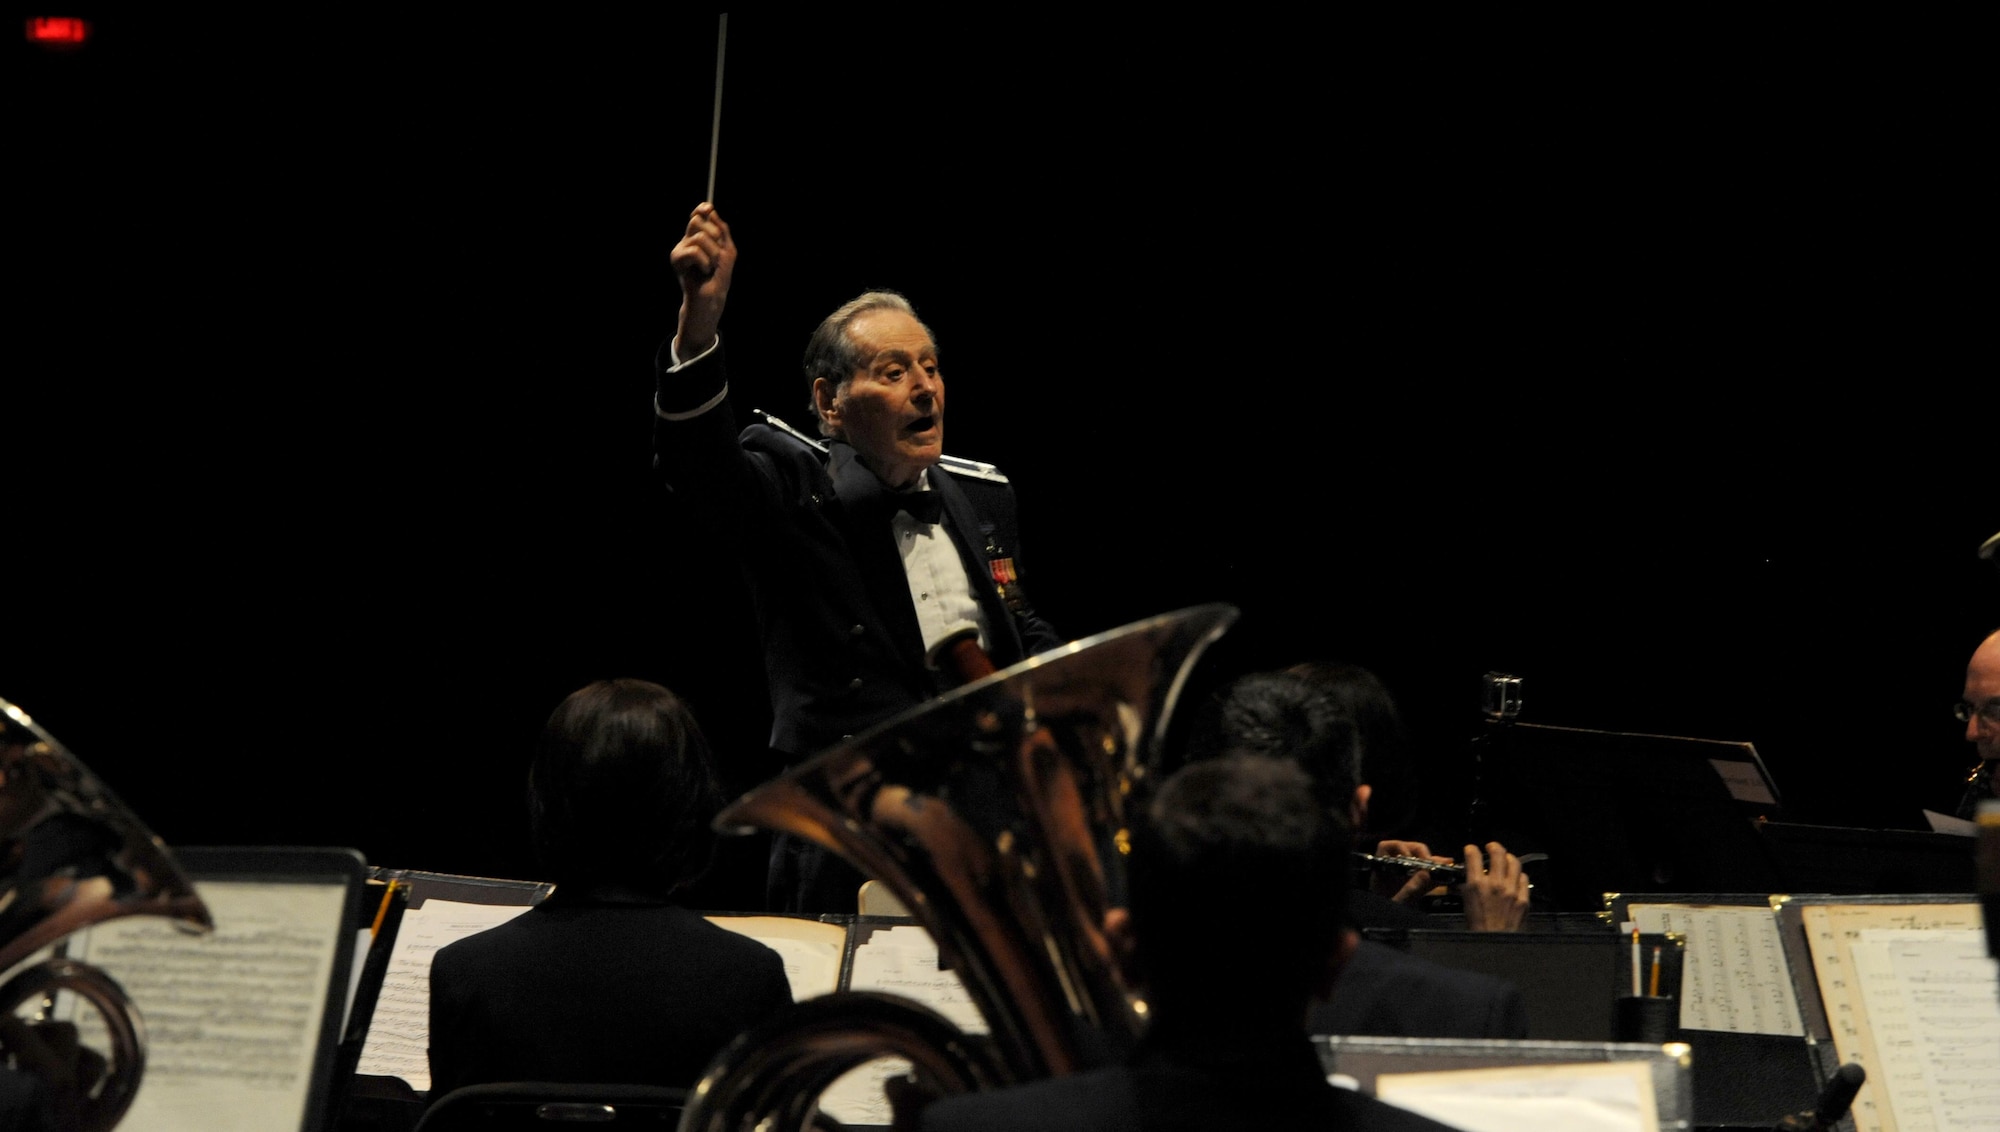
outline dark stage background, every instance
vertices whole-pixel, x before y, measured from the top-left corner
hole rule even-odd
[[[1400,695],[1423,751],[1431,829],[1453,838],[1482,671],[1524,675],[1529,720],[1756,742],[1799,821],[1918,828],[1920,807],[1950,808],[1971,752],[1947,712],[1979,634],[2000,622],[2000,577],[1973,552],[2000,524],[1992,454],[1991,231],[1984,123],[1948,29],[1276,25],[1218,28],[1215,16],[1074,27],[1026,9],[976,15],[733,15],[717,199],[743,250],[726,326],[739,401],[804,421],[796,355],[820,315],[870,285],[905,290],[941,339],[950,383],[950,451],[1001,464],[1023,500],[1028,590],[1075,637],[1199,602],[1234,602],[1243,618],[1196,673],[1195,696],[1237,671],[1317,656],[1366,663]],[[36,715],[173,843],[343,843],[388,866],[531,876],[520,792],[533,735],[561,696],[598,676],[643,675],[690,697],[741,789],[768,773],[761,674],[739,591],[656,522],[647,475],[652,355],[678,300],[665,255],[706,186],[715,42],[711,13],[641,16],[100,16],[89,48],[57,57],[14,45],[8,361],[0,389],[7,524],[0,694]],[[703,894],[711,906],[752,906],[759,866],[746,842]]]

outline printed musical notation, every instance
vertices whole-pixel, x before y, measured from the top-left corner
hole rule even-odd
[[[271,1127],[271,1113],[303,1114],[318,1056],[337,947],[347,928],[342,922],[345,891],[341,885],[203,881],[197,887],[218,925],[212,934],[192,935],[157,917],[134,917],[99,923],[71,940],[71,953],[111,974],[141,1008],[146,1025],[147,1065],[126,1124],[136,1128],[213,1132]],[[103,1049],[102,1021],[93,1009],[73,1012],[82,1040]]]
[[[877,931],[856,949],[849,985],[853,991],[871,990],[901,995],[934,1008],[967,1033],[987,1034],[988,1027],[957,974],[940,968],[937,946],[922,927],[905,925]]]
[[[1942,1132],[1959,1129],[2000,1129],[2000,996],[2000,986],[1981,931],[1863,929],[1849,948],[1881,1070],[1870,1078],[1881,1082],[1897,1127],[1902,1132]]]
[[[713,924],[757,940],[776,951],[781,958],[794,1002],[832,993],[838,989],[841,961],[846,939],[846,928],[840,925],[782,916],[728,915],[708,915],[707,919]]]
[[[431,899],[404,912],[357,1068],[359,1074],[399,1077],[414,1090],[427,1093],[430,1083],[428,1057],[429,973],[432,958],[439,949],[459,939],[501,924],[528,910],[528,904],[483,904]]]
[[[1943,936],[1977,935],[1984,944],[1979,905],[1966,904],[1816,903],[1799,909],[1830,1033],[1840,1062],[1859,1062],[1870,1074],[1850,1110],[1857,1132],[1923,1132],[1994,1125],[1946,1123],[1939,1120],[1938,1097],[1923,1069],[1911,1070],[1912,1059],[1924,1057],[1909,1044],[1916,1038],[1909,994],[1936,1005],[1938,956],[1964,949],[1961,941],[1916,944],[1903,937],[1933,933]],[[2000,1013],[1996,1013],[1984,1039],[2000,1049]],[[1989,960],[1984,1002],[1994,1003]],[[1963,969],[1948,978],[1962,981],[1968,973]],[[1953,1094],[1952,1107],[1966,1099]],[[1883,952],[1894,941],[1899,950]],[[1903,985],[1906,974],[1917,981]]]
[[[938,949],[929,934],[920,926],[904,925],[875,931],[869,939],[856,948],[848,988],[858,991],[879,991],[908,997],[936,1009],[966,1033],[988,1033],[988,1027],[957,974],[939,967]],[[847,1125],[888,1127],[894,1120],[883,1082],[908,1073],[911,1067],[906,1060],[883,1058],[865,1064],[839,1078],[823,1093],[821,1108]]]
[[[1678,932],[1688,939],[1681,986],[1680,1022],[1684,1029],[1799,1036],[1804,1032],[1777,917],[1768,906],[1634,904],[1628,909],[1633,920],[1644,932]]]

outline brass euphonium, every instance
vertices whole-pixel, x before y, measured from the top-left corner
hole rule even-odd
[[[192,931],[212,930],[210,914],[162,842],[88,769],[17,706],[0,699],[0,972],[8,971],[82,927],[126,915],[149,914],[169,916]],[[118,984],[96,967],[53,955],[13,973],[0,988],[0,1106],[33,1094],[65,1131],[102,1132],[117,1125],[135,1096],[144,1067],[144,1033],[141,1019]],[[68,991],[97,1008],[111,1045],[107,1051],[80,1051],[67,1025],[19,1016],[19,1008],[33,1000],[49,1001],[57,991]]]
[[[988,1038],[965,1036],[926,1008],[889,996],[848,992],[798,1004],[791,1014],[742,1036],[712,1062],[683,1116],[681,1132],[784,1132],[804,1128],[821,1090],[847,1070],[880,1057],[909,1058],[922,1091],[939,1094],[1025,1081],[1088,1067],[1127,1047],[1143,1025],[1143,1007],[1126,984],[1102,930],[1105,913],[1122,891],[1126,799],[1159,764],[1162,729],[1200,652],[1236,620],[1235,608],[1212,604],[1163,615],[1070,644],[977,680],[821,754],[739,799],[719,816],[716,828],[737,833],[760,827],[811,840],[840,855],[892,891],[937,941],[941,962],[957,973],[990,1027]]]

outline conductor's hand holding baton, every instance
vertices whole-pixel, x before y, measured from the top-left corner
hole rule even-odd
[[[677,360],[685,362],[701,355],[714,345],[729,288],[738,251],[728,228],[711,203],[703,202],[694,209],[684,234],[671,251],[669,259],[681,286],[682,300],[673,349]]]

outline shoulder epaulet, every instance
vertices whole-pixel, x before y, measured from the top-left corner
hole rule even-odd
[[[828,453],[828,447],[825,442],[808,436],[779,418],[759,409],[752,409],[751,414],[759,422],[824,455]]]
[[[952,474],[1006,485],[1010,480],[995,465],[946,454],[940,457],[940,464]],[[828,452],[828,445],[823,441],[810,437],[781,419],[760,409],[751,409],[752,416],[758,421],[824,454]]]
[[[953,474],[1002,484],[1010,483],[1009,478],[994,465],[982,462],[944,454],[940,459],[940,465]]]

